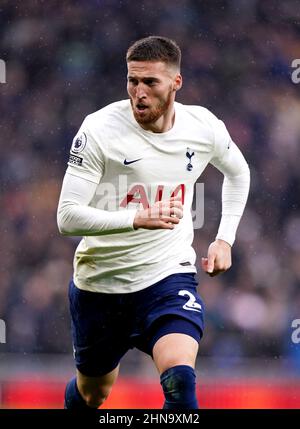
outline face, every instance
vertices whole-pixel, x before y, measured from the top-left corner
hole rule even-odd
[[[129,95],[134,116],[137,122],[145,128],[157,122],[162,117],[172,110],[176,92],[181,86],[181,77],[178,71],[173,67],[163,62],[145,61],[132,61],[128,63],[128,75],[127,90]]]

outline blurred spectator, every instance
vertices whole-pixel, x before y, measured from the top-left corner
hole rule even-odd
[[[125,50],[133,40],[151,34],[159,34],[174,38],[182,48],[184,86],[177,99],[183,103],[204,105],[224,120],[233,138],[243,150],[252,170],[252,186],[248,204],[233,251],[233,268],[225,275],[212,279],[199,272],[199,289],[207,305],[207,328],[200,350],[201,355],[220,357],[267,356],[272,357],[299,356],[289,345],[291,319],[300,318],[300,282],[300,120],[300,87],[291,82],[291,61],[300,55],[299,9],[293,0],[283,2],[222,0],[194,2],[190,0],[152,2],[148,0],[139,3],[111,0],[38,2],[31,0],[21,3],[13,0],[0,2],[0,54],[7,64],[7,83],[0,85],[1,209],[1,236],[0,317],[7,322],[9,340],[5,350],[20,352],[56,352],[69,353],[71,349],[67,295],[68,282],[72,273],[72,258],[77,239],[59,237],[56,225],[56,209],[60,187],[72,138],[86,115],[109,103],[126,97]],[[205,228],[195,231],[195,245],[199,258],[204,255],[217,230],[220,214],[221,175],[209,167],[200,180],[206,182]]]

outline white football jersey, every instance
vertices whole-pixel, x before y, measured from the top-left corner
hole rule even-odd
[[[184,216],[173,230],[150,230],[142,229],[83,237],[76,250],[74,260],[74,283],[81,289],[109,293],[125,293],[141,290],[174,273],[195,272],[195,252],[192,246],[193,238],[193,225],[191,213],[194,185],[209,162],[213,159],[221,159],[230,146],[231,139],[223,122],[219,120],[207,109],[197,106],[188,106],[175,102],[175,121],[172,129],[163,133],[154,133],[143,129],[134,118],[129,100],[124,100],[109,105],[86,117],[73,141],[67,172],[98,184],[97,190],[89,206],[111,211],[138,208],[147,208],[157,201],[166,199],[179,194],[184,202]]]

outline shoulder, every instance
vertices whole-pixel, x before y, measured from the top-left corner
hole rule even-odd
[[[112,128],[113,125],[118,122],[124,117],[128,116],[130,109],[130,100],[122,100],[110,104],[102,108],[97,111],[92,113],[87,116],[84,121],[87,127],[91,130],[97,131],[101,130],[102,131],[106,129],[107,127]]]
[[[181,111],[182,113],[200,123],[205,124],[210,127],[215,127],[218,123],[219,119],[208,109],[203,106],[197,105],[187,105],[179,103],[175,103]]]
[[[217,118],[217,116],[205,107],[197,105],[187,105],[176,103],[178,109],[183,123],[185,124],[185,128],[188,128],[194,132],[196,132],[198,136],[212,144],[212,147],[214,147],[216,140],[219,140],[219,134],[223,139],[224,130],[226,128],[223,122]]]
[[[86,116],[74,138],[71,149],[72,152],[82,152],[87,145],[85,152],[98,150],[102,149],[103,150],[105,146],[105,142],[110,135],[111,131],[118,128],[116,126],[118,115],[119,115],[126,110],[128,104],[128,100],[124,100],[118,102],[112,103]]]
[[[212,144],[212,150],[216,156],[221,156],[227,146],[228,147],[230,144],[231,138],[225,125],[223,121],[221,120],[213,113],[208,109],[202,106],[190,105],[184,105],[180,104],[179,109],[184,112],[185,118],[184,124],[188,123],[189,119],[187,118],[192,118],[192,121],[196,123],[197,129],[202,129],[202,136],[205,135],[208,137]]]

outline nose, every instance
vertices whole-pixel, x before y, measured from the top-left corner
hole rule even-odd
[[[139,100],[140,99],[146,98],[147,95],[145,90],[145,86],[144,85],[139,83],[136,87],[136,96]]]

